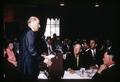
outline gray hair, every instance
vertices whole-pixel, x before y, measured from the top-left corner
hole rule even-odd
[[[38,17],[34,16],[31,16],[28,20],[27,22],[28,24],[32,22],[30,21],[35,21],[39,20]]]

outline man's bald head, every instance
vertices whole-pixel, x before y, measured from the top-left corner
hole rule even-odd
[[[40,27],[40,19],[39,21],[38,17],[34,16],[31,16],[28,20],[27,22],[29,27],[33,30],[31,31],[38,31],[38,30]]]

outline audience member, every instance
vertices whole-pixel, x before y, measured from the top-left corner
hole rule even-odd
[[[104,52],[103,63],[100,67],[97,72],[93,77],[92,80],[96,82],[119,82],[120,80],[119,78],[120,74],[120,67],[118,63],[119,60],[120,62],[119,58],[118,54],[119,54],[117,50],[112,48],[113,49],[109,49]]]
[[[98,45],[95,39],[91,39],[90,42],[90,49],[86,52],[87,58],[87,63],[88,63],[90,68],[98,68],[100,66],[101,62],[101,56],[99,52],[99,48],[98,50],[97,45]]]
[[[16,74],[17,76],[17,69],[18,65],[17,58],[17,54],[14,50],[14,46],[12,40],[11,42],[10,40],[6,42],[5,50],[4,50],[5,64],[5,78],[10,80],[17,79]]]
[[[83,54],[81,52],[81,44],[79,43],[75,43],[73,46],[73,53],[69,54],[68,53],[65,61],[65,70],[66,68],[69,72],[70,70],[70,73],[74,73],[76,69],[77,70],[78,70],[82,67],[84,67],[84,60],[83,62],[84,58]]]

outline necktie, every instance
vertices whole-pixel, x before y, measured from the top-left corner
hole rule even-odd
[[[96,53],[96,52],[95,48],[93,51],[94,57]]]
[[[92,56],[94,57],[95,56],[95,52],[93,48],[91,51],[92,51]]]
[[[49,48],[49,54],[52,54],[53,52],[50,45],[49,44],[48,50]]]
[[[79,67],[79,56],[75,57],[77,58],[77,67]]]

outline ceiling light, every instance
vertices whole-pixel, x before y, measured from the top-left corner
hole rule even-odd
[[[60,3],[60,6],[64,6],[65,4],[64,3]]]
[[[100,5],[99,4],[95,4],[94,7],[99,7]]]

